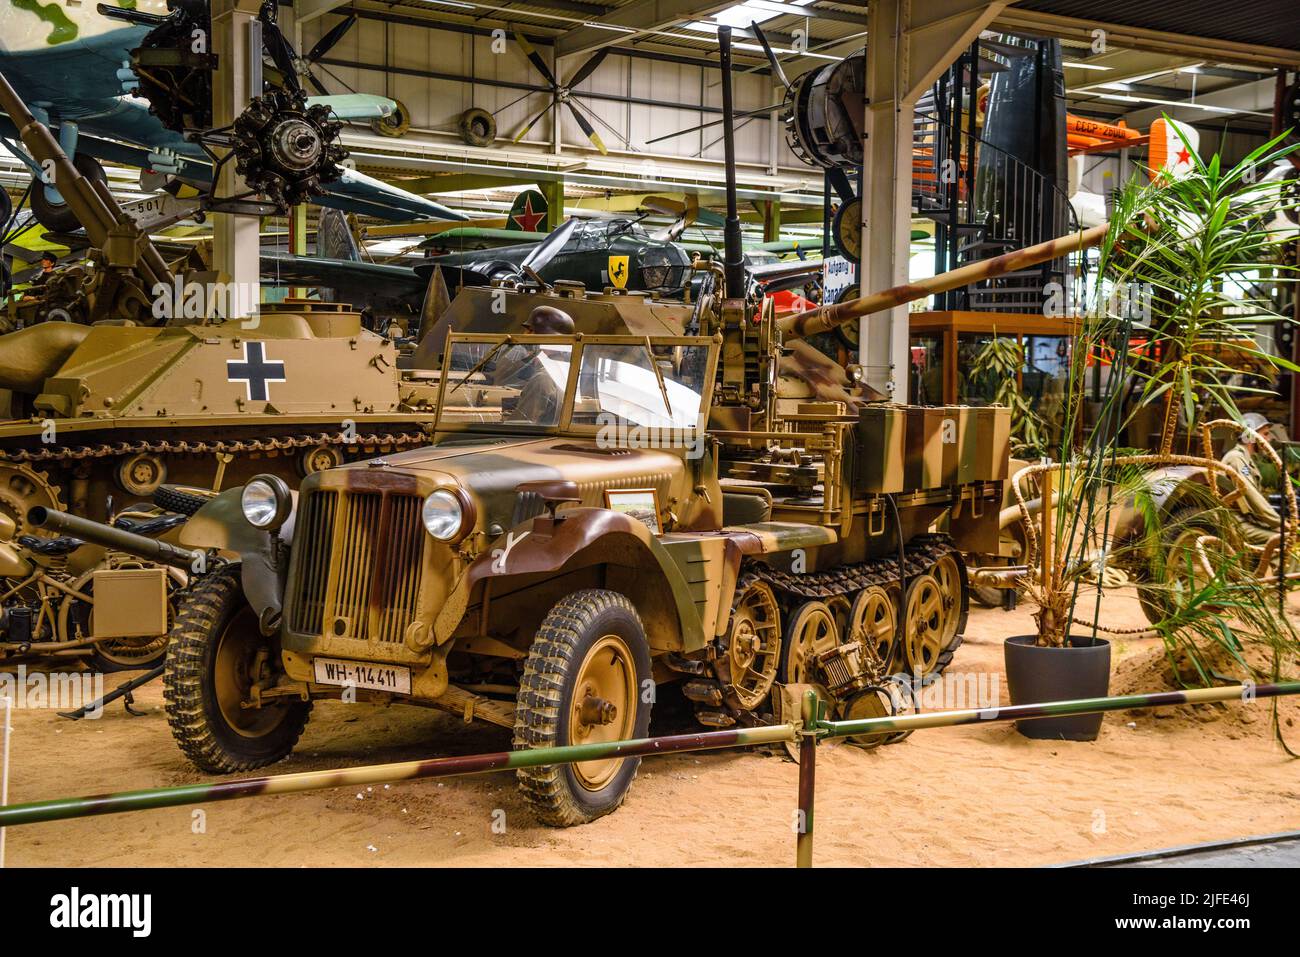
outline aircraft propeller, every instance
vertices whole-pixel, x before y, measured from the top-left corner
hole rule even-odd
[[[520,272],[526,274],[531,273],[534,277],[544,269],[566,244],[579,222],[577,217],[570,216],[567,220],[533,248],[519,266]]]
[[[608,154],[607,148],[574,99],[574,88],[579,85],[596,70],[611,51],[608,47],[600,49],[572,74],[566,84],[561,84],[539,53],[527,40],[522,33],[516,30],[515,39],[529,60],[550,86],[550,102],[526,123],[512,140],[517,144],[549,110],[557,110],[560,103],[566,106],[584,133],[602,155]]]

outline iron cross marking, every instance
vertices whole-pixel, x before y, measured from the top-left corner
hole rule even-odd
[[[285,363],[281,361],[270,361],[264,356],[264,342],[244,340],[243,344],[244,360],[227,360],[228,382],[245,382],[249,401],[267,401],[269,397],[267,385],[272,382],[285,382]]]

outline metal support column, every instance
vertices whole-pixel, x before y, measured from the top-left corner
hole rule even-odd
[[[868,22],[863,194],[863,262],[859,273],[862,290],[881,290],[903,285],[909,280],[914,104],[953,61],[1007,5],[1006,0],[928,0],[923,4],[909,0],[870,0]],[[869,384],[902,401],[906,398],[908,347],[908,309],[904,305],[868,318],[863,324],[859,359]]]
[[[545,230],[550,231],[556,228],[565,220],[565,192],[563,179],[559,178],[553,181],[541,182],[540,189],[547,203],[548,211],[544,226]]]
[[[253,85],[261,76],[260,24],[256,20],[260,0],[213,0],[212,7],[210,47],[219,59],[213,82],[213,126],[227,126],[245,109],[252,97],[262,92]],[[260,217],[215,213],[214,217],[213,266],[222,281],[234,283],[240,292],[228,300],[246,315],[256,315],[258,297],[250,293],[259,283]],[[217,196],[231,196],[247,190],[241,178],[236,175],[233,162],[224,166],[217,188]]]
[[[763,242],[771,243],[780,241],[781,219],[781,205],[779,200],[772,200],[762,202],[763,228]]]

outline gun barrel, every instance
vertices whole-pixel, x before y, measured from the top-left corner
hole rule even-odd
[[[780,319],[777,325],[785,340],[801,338],[828,331],[851,320],[898,306],[931,295],[962,287],[971,283],[1027,268],[1099,244],[1104,238],[1109,227],[1103,224],[1075,234],[1065,236],[986,260],[968,264],[939,275],[844,302],[820,307]]]
[[[83,228],[92,246],[102,249],[113,227],[130,220],[117,205],[105,184],[92,182],[80,173],[47,126],[38,121],[4,75],[0,71],[0,110],[8,114],[18,131],[19,138],[35,160],[45,168],[49,163],[52,175],[48,182],[56,188]],[[161,255],[145,235],[139,270],[148,288],[160,283],[171,284],[172,275]],[[45,188],[42,182],[34,182],[34,188]]]
[[[193,550],[59,511],[38,506],[29,511],[28,520],[34,527],[47,528],[89,542],[129,554],[154,563],[190,570],[207,558],[202,551]]]

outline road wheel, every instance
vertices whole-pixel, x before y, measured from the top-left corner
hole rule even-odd
[[[1195,592],[1206,585],[1209,576],[1203,561],[1208,558],[1214,571],[1243,548],[1235,529],[1229,527],[1224,514],[1195,506],[1178,509],[1164,523],[1161,532],[1162,562],[1149,562],[1137,589],[1140,605],[1149,622],[1154,625],[1166,619]],[[1204,535],[1215,539],[1198,548],[1198,542]]]
[[[308,721],[311,703],[283,697],[261,708],[242,708],[254,683],[268,674],[278,653],[274,643],[261,634],[255,614],[242,595],[238,565],[225,565],[194,582],[180,604],[171,634],[164,677],[164,695],[169,726],[180,749],[201,770],[218,773],[245,771],[271,764],[290,754]]]
[[[648,733],[651,705],[641,690],[651,678],[649,647],[640,618],[627,598],[615,592],[589,588],[565,597],[553,607],[539,628],[527,656],[517,698],[513,745],[520,749],[601,743],[645,737]],[[622,802],[638,770],[640,758],[623,758],[518,769],[518,784],[544,824],[570,826],[590,822],[615,810]]]
[[[961,629],[965,616],[964,602],[948,588],[959,577],[960,567],[950,555],[939,560],[952,562],[953,569],[941,569],[937,564],[932,572],[919,575],[909,584],[904,607],[904,652],[911,675],[922,677],[943,672],[961,641]]]
[[[873,667],[881,675],[885,674],[894,657],[897,634],[897,615],[893,598],[883,586],[871,585],[857,593],[853,600],[848,627],[845,632],[845,640],[857,640],[863,643]]]

